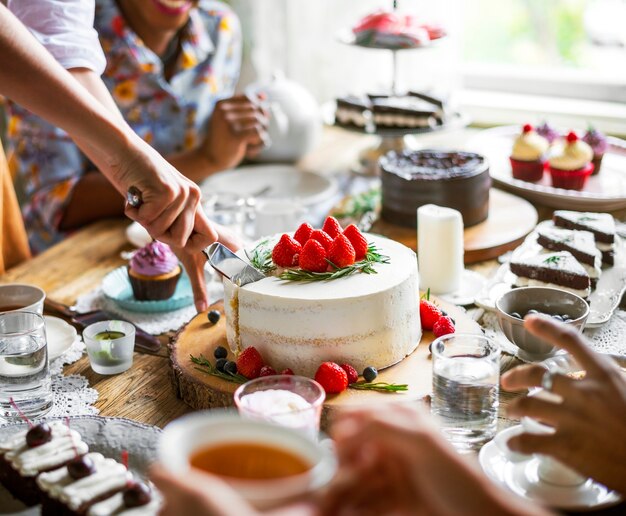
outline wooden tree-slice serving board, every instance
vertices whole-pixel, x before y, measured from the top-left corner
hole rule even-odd
[[[213,325],[208,321],[206,312],[199,314],[175,335],[170,342],[170,363],[172,371],[172,382],[177,396],[193,408],[198,410],[233,406],[233,394],[239,385],[199,371],[190,359],[190,355],[198,356],[202,354],[214,363],[213,352],[218,345],[228,348],[226,337],[226,318],[223,312],[223,304],[220,300],[208,310],[218,310],[222,315],[218,323]],[[387,393],[349,389],[337,395],[327,396],[322,416],[322,429],[326,428],[333,413],[345,407],[393,401],[416,401],[430,393],[432,380],[431,363],[428,345],[435,339],[431,332],[425,332],[416,351],[400,363],[379,372],[378,381],[409,385],[409,391],[401,393]],[[481,334],[480,326],[465,314],[463,310],[453,305],[436,301],[456,322],[456,332]]]
[[[495,258],[506,252],[519,246],[523,240],[536,226],[538,219],[537,211],[531,203],[521,198],[498,189],[491,188],[490,192],[489,215],[486,221],[464,230],[464,260],[466,264],[479,262]],[[417,249],[417,231],[413,228],[409,228],[391,224],[380,218],[373,226],[372,231],[402,243],[413,250]]]

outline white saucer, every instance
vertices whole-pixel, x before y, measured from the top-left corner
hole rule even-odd
[[[477,295],[483,288],[487,280],[480,274],[472,270],[464,269],[461,280],[460,288],[456,291],[451,293],[441,295],[437,295],[437,297],[449,303],[461,306],[473,305]]]
[[[49,361],[53,360],[59,357],[70,348],[77,338],[77,332],[75,328],[62,319],[56,317],[45,315],[44,317],[45,321],[48,351]]]
[[[595,510],[611,506],[621,502],[621,498],[617,493],[590,479],[579,485],[566,487],[550,484],[540,479],[537,472],[539,461],[536,457],[508,452],[504,443],[512,436],[520,432],[521,424],[500,432],[496,438],[483,446],[479,454],[479,462],[483,470],[494,482],[528,500],[556,509],[580,511]]]

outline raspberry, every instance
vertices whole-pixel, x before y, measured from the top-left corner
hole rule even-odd
[[[566,137],[566,141],[571,144],[572,143],[576,142],[579,139],[577,135],[574,131],[570,131],[567,135]]]
[[[455,327],[450,317],[446,316],[441,316],[433,326],[433,332],[435,337],[439,337],[450,334],[455,333]]]
[[[266,365],[264,365],[261,369],[259,375],[259,377],[271,376],[277,374],[275,370],[270,366]]]
[[[355,263],[355,251],[351,243],[344,235],[340,234],[333,241],[328,254],[328,259],[338,268],[346,267]]]
[[[337,237],[338,235],[342,233],[342,228],[337,219],[329,215],[325,220],[322,229],[325,232],[333,239]]]
[[[240,354],[236,361],[237,371],[248,379],[253,379],[259,377],[261,370],[264,365],[263,359],[257,349],[253,347],[248,347]]]
[[[435,323],[442,317],[442,313],[438,307],[431,302],[427,300],[421,299],[419,309],[422,329],[427,330],[432,330]]]
[[[310,238],[319,242],[322,244],[326,252],[328,252],[332,244],[333,240],[329,235],[322,230],[314,230],[312,233]]]
[[[327,394],[340,393],[348,388],[348,377],[346,371],[337,364],[333,362],[324,362],[319,367],[315,375],[315,380],[321,384]]]
[[[303,246],[310,237],[314,229],[309,223],[305,222],[300,225],[296,231],[293,238],[297,241]]]
[[[355,251],[355,260],[359,261],[363,260],[366,256],[368,248],[368,244],[366,239],[357,227],[353,223],[344,230],[343,235],[349,240],[353,247]]]
[[[358,381],[358,373],[354,367],[349,364],[341,364],[340,367],[346,372],[348,380],[348,384],[350,384],[354,383]]]
[[[326,252],[322,244],[316,240],[310,239],[304,246],[299,258],[299,266],[304,270],[315,272],[325,272],[328,266],[328,262],[326,260]]]
[[[523,133],[527,133],[532,131],[533,130],[533,126],[530,124],[525,124],[523,127]]]
[[[280,372],[281,375],[294,375],[294,372],[289,368],[287,368]]]
[[[302,247],[300,243],[288,235],[287,234],[283,234],[278,242],[272,250],[272,260],[274,264],[280,267],[293,267],[297,265],[299,256],[302,251]]]

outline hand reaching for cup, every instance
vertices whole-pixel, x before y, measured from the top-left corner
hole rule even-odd
[[[503,375],[501,383],[504,389],[516,391],[546,385],[544,374],[550,374],[551,391],[563,399],[560,403],[532,396],[526,396],[516,400],[509,406],[509,415],[520,417],[531,417],[554,428],[555,432],[549,435],[523,434],[510,439],[507,444],[511,450],[526,454],[538,453],[551,456],[561,462],[619,492],[626,496],[626,390],[626,378],[616,365],[608,358],[591,350],[582,335],[569,326],[544,317],[532,316],[525,319],[525,327],[533,334],[552,344],[569,352],[586,372],[583,379],[575,379],[564,375],[547,373],[544,367],[536,364],[517,367]]]

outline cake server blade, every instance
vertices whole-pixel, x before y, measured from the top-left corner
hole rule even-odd
[[[215,242],[205,249],[203,251],[212,267],[232,282],[240,286],[263,279],[265,275],[242,259],[219,242]]]

